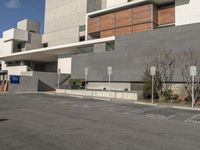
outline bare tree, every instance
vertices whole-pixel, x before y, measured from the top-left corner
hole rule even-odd
[[[188,94],[188,95],[191,100],[192,90],[192,77],[190,75],[190,66],[197,66],[197,76],[195,78],[195,85],[194,89],[195,101],[200,97],[200,51],[198,50],[188,50],[181,54],[181,56],[179,58],[179,66],[183,79],[185,89]]]
[[[172,50],[168,49],[148,49],[142,52],[142,56],[144,64],[144,71],[147,72],[147,71],[150,72],[150,68],[151,66],[155,66],[157,68],[156,72],[155,81],[155,88],[159,97],[159,99],[163,99],[164,97],[165,92],[171,89],[172,82],[174,74],[175,64],[175,60],[172,56]]]

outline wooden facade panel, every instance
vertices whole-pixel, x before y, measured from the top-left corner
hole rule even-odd
[[[159,25],[171,24],[175,23],[175,6],[173,5],[171,5],[169,6],[160,7],[158,10]]]
[[[133,25],[133,32],[142,32],[152,30],[153,24],[154,23],[145,23],[143,24]]]
[[[100,25],[100,17],[96,17],[94,18],[89,18],[88,23],[88,33],[100,32],[99,31],[101,30]]]
[[[116,35],[122,35],[130,33],[134,32],[133,31],[133,27],[132,26],[128,26],[128,27],[117,28],[116,31]]]
[[[153,5],[154,4],[150,4],[146,5],[140,6],[133,8],[133,24],[139,24],[148,22],[152,21],[152,9],[151,9]]]
[[[113,36],[115,36],[115,29],[110,30],[103,31],[100,33],[100,37],[103,38]]]
[[[113,14],[109,14],[101,16],[101,30],[107,30],[115,28],[115,13],[111,13]]]
[[[120,11],[116,13],[116,27],[118,28],[119,27],[123,27],[132,25],[132,21],[133,23],[132,18],[132,9],[130,9],[126,10]]]

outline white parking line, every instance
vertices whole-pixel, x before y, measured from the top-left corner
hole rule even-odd
[[[175,117],[175,115],[171,115],[166,117],[166,116],[158,114],[148,114],[145,116],[150,117],[152,117],[166,119],[171,119]]]
[[[147,111],[151,111],[159,109],[160,108],[154,107],[150,107],[152,108],[147,108],[139,109],[131,111],[124,112],[124,114],[129,114],[134,113],[138,114],[136,113],[143,113]]]
[[[200,121],[198,121],[192,120],[200,116],[200,114],[198,114],[196,115],[191,117],[185,120],[184,122],[195,123],[196,124],[200,124]]]

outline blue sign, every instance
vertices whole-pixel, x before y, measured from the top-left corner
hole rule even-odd
[[[20,76],[12,75],[10,77],[10,83],[13,84],[20,84]]]

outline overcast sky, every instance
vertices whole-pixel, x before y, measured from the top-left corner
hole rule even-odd
[[[45,4],[45,0],[0,0],[0,37],[2,36],[2,32],[8,29],[17,27],[16,26],[17,22],[27,18],[28,19],[30,19],[40,21],[41,25],[41,31],[43,32],[44,11]]]

